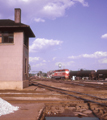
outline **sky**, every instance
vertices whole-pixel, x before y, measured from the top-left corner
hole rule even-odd
[[[0,0],[0,19],[9,19],[14,20],[14,9],[17,8],[21,8],[21,22],[30,26],[36,37],[34,38],[29,38],[29,63],[31,67],[31,72],[35,71],[37,72],[39,71],[46,72],[50,70],[54,70],[61,69],[65,68],[71,70],[78,70],[82,69],[86,70],[90,70],[107,69],[107,0]],[[59,64],[61,64],[61,68],[58,67]]]

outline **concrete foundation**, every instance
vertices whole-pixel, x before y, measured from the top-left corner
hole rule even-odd
[[[26,80],[22,81],[0,81],[0,90],[23,90],[21,89],[25,88],[29,86],[29,80]]]
[[[23,88],[25,88],[29,86],[29,80],[24,80],[23,83]]]
[[[0,81],[0,90],[8,90],[9,89],[14,90],[12,89],[17,90],[22,90],[23,88],[23,81]],[[26,85],[26,84],[25,83],[25,85]]]

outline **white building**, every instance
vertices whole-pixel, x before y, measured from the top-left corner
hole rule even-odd
[[[31,26],[26,25],[21,23],[21,9],[17,8],[19,9],[15,9],[15,21],[8,19],[6,19],[0,20],[0,89],[22,89],[25,87],[29,86],[28,70],[29,56],[29,37],[35,37],[35,36],[30,27]]]

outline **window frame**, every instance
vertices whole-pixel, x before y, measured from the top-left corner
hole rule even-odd
[[[23,73],[27,74],[28,73],[27,62],[27,58],[25,58],[25,67],[24,65],[25,72]]]
[[[28,38],[29,37],[24,34],[24,44],[28,49],[28,43],[29,45],[28,41],[29,42]]]
[[[14,42],[14,33],[13,32],[9,33],[11,32],[0,32],[0,44],[13,44]],[[6,38],[7,36],[7,40],[6,42]]]

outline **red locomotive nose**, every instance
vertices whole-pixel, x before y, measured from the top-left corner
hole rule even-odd
[[[53,75],[52,73],[52,78],[57,78],[55,79],[60,78],[58,79],[67,78],[68,80],[69,76],[69,70],[67,69],[59,69],[61,70],[55,70]]]

